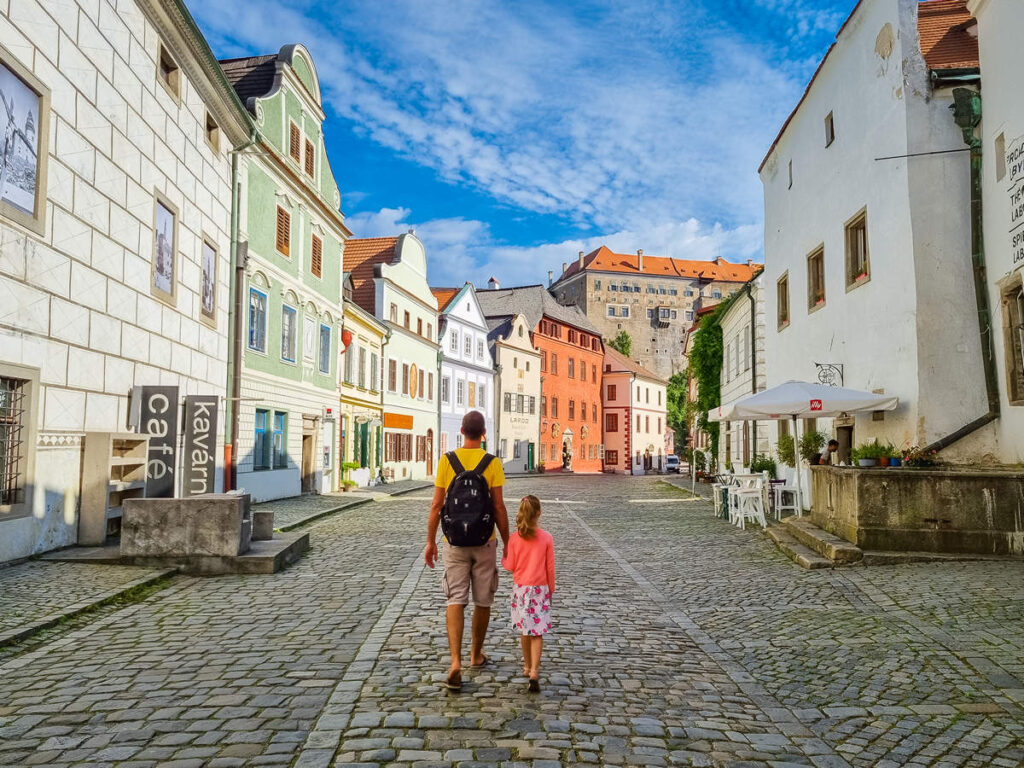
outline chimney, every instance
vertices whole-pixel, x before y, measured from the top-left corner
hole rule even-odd
[[[549,270],[548,273],[548,286],[550,287],[553,283],[553,271]]]
[[[584,266],[584,251],[578,251],[578,265],[580,270],[583,270]]]
[[[644,254],[643,249],[638,249],[637,253],[638,257],[638,270],[643,273],[643,258]]]
[[[408,234],[413,235],[415,235],[415,229],[414,227],[410,227],[408,230]]]
[[[562,275],[566,274],[567,269],[567,265],[568,266],[566,262],[562,262]]]
[[[493,290],[497,290],[500,286],[499,282],[496,278],[492,276],[488,281],[488,285],[489,289]]]

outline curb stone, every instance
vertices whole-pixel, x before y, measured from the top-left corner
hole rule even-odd
[[[338,512],[376,501],[375,497],[351,500],[346,503],[313,513],[298,520],[275,529],[276,531],[287,532]],[[423,490],[432,486],[425,484],[421,486],[398,490],[392,493],[382,492],[391,497],[398,496]]]
[[[150,575],[131,581],[114,589],[103,592],[97,595],[75,603],[55,613],[50,614],[39,619],[24,627],[9,631],[0,634],[0,647],[12,644],[53,626],[66,619],[103,605],[136,588],[149,585],[177,574],[178,568],[167,568]]]

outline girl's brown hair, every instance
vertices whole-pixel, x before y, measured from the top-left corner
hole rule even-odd
[[[531,539],[535,537],[538,526],[538,521],[541,511],[541,505],[539,499],[533,495],[528,495],[521,500],[516,519],[516,524],[517,530],[521,537],[525,539]]]

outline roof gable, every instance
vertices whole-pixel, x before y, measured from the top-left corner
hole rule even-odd
[[[623,355],[613,348],[605,345],[605,370],[612,373],[621,372],[626,372],[634,374],[648,380],[661,384],[667,384],[667,382],[656,374],[645,368],[637,362]]]
[[[353,287],[352,300],[368,312],[381,318],[375,306],[376,288],[374,278],[376,265],[390,263],[394,258],[398,237],[383,237],[379,238],[355,238],[347,240],[344,245],[343,256],[344,271],[350,274]]]
[[[648,278],[664,277],[669,278],[700,279],[712,281],[745,282],[762,269],[762,265],[749,262],[745,264],[731,262],[720,258],[713,261],[676,259],[676,258],[643,254],[641,271],[640,254],[618,254],[603,245],[584,257],[582,270],[578,261],[570,265],[559,279],[563,280],[585,271],[609,272]]]

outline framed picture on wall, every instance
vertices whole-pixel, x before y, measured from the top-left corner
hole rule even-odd
[[[155,196],[154,235],[152,271],[152,293],[158,298],[169,303],[174,303],[176,299],[177,233],[176,226],[177,210],[159,191]]]
[[[216,325],[216,300],[217,278],[217,250],[210,240],[204,237],[202,241],[201,254],[201,282],[200,307],[202,319],[209,324]]]
[[[0,46],[0,148],[0,215],[43,235],[45,226],[45,191],[48,150],[50,91],[4,47]]]

